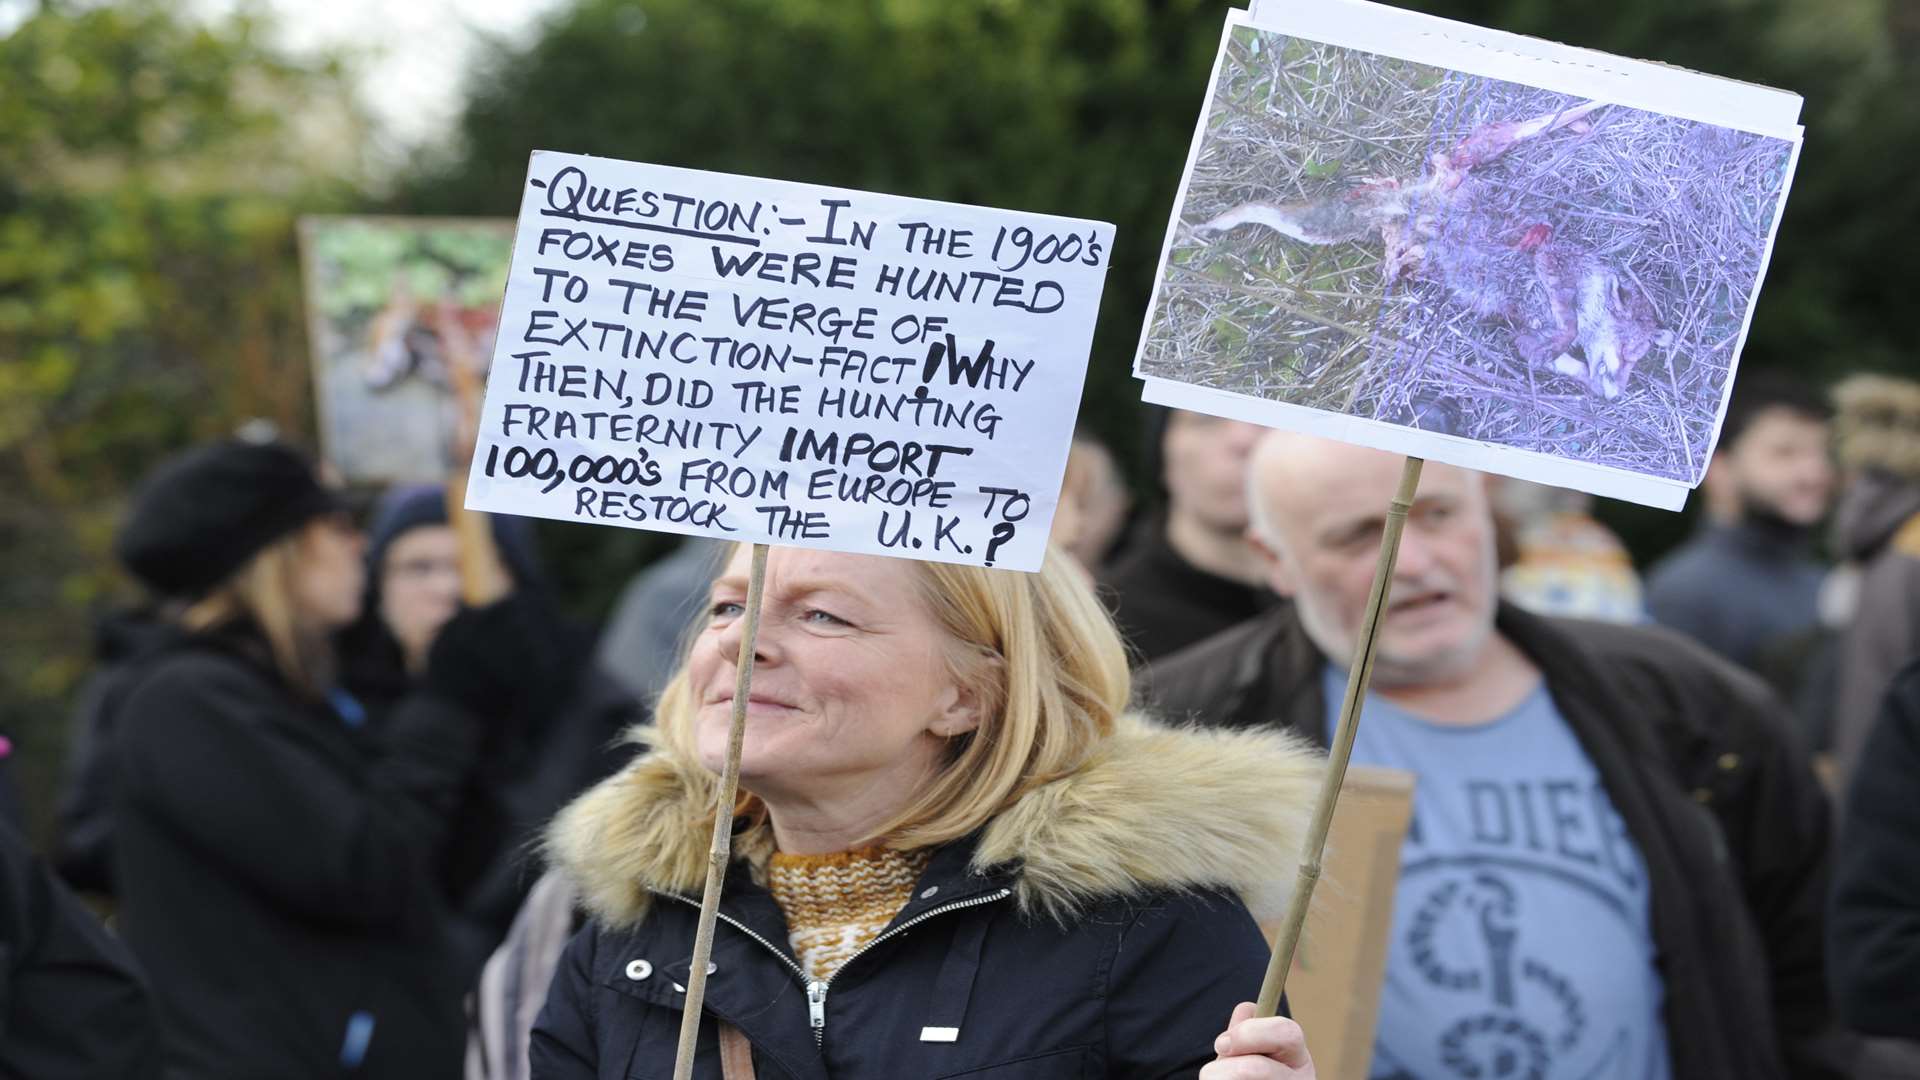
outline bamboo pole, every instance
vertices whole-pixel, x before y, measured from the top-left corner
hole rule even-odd
[[[1321,859],[1350,757],[1372,668],[1405,522],[1413,501],[1424,462],[1420,457],[1406,457],[1399,485],[1385,519],[1376,569],[1350,668],[1338,726],[1329,755],[1327,771],[1317,797],[1313,820],[1304,845],[1296,885],[1260,991],[1256,1015],[1267,1018],[1276,1015],[1314,890],[1321,873]]]
[[[715,805],[715,815],[708,868],[685,995],[685,1002],[673,1080],[691,1080],[722,881],[729,861],[733,809],[735,805],[765,573],[770,545],[755,543],[753,548],[740,651],[736,661],[736,679],[727,756]]]

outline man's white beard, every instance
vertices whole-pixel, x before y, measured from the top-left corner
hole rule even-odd
[[[1425,686],[1459,677],[1471,670],[1493,633],[1492,618],[1488,618],[1478,633],[1447,652],[1412,660],[1394,656],[1384,640],[1384,614],[1381,639],[1376,646],[1371,685],[1385,689]],[[1357,625],[1353,634],[1341,628],[1337,619],[1330,618],[1310,589],[1296,592],[1293,598],[1302,626],[1308,637],[1331,661],[1350,672],[1355,660]]]

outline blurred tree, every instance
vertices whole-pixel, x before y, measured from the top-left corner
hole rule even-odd
[[[262,416],[296,437],[310,426],[293,223],[302,207],[339,207],[356,184],[362,130],[338,64],[290,62],[265,44],[263,24],[247,16],[207,26],[183,17],[165,0],[135,0],[110,6],[46,1],[0,38],[0,70],[8,73],[0,104],[0,491],[0,727],[16,744],[13,774],[29,782],[29,806],[43,813],[56,780],[68,697],[86,665],[90,616],[120,588],[107,549],[123,495],[157,455]]]
[[[601,0],[581,0],[549,17],[529,43],[499,43],[476,74],[453,148],[414,171],[398,202],[413,211],[512,214],[531,149],[557,149],[1097,218],[1116,223],[1118,234],[1082,415],[1136,462],[1138,386],[1128,373],[1142,312],[1227,4],[1218,0]],[[1594,6],[1542,0],[1410,0],[1406,5],[1438,15],[1791,89],[1806,95],[1809,135],[1747,356],[1753,365],[1790,367],[1819,382],[1860,367],[1914,366],[1916,336],[1904,293],[1908,253],[1920,247],[1920,190],[1909,178],[1920,162],[1920,20],[1907,0],[1626,0]],[[555,530],[575,594],[591,602],[605,595],[652,541],[610,530]],[[1644,558],[1680,537],[1681,518],[1619,506],[1608,511]]]

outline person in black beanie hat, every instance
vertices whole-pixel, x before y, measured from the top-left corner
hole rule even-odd
[[[611,771],[630,756],[617,737],[642,717],[636,699],[593,664],[589,636],[561,617],[544,584],[527,518],[491,514],[489,534],[514,588],[504,600],[462,618],[460,541],[449,522],[445,488],[436,484],[392,488],[377,504],[370,529],[363,614],[341,637],[343,683],[376,729],[424,688],[431,657],[445,633],[455,634],[454,650],[477,657],[461,674],[474,685],[463,696],[488,703],[493,714],[478,763],[459,795],[460,831],[443,853],[440,878],[453,910],[451,926],[463,967],[475,974],[506,933],[526,893],[540,874],[530,863],[539,828],[570,798]]]
[[[342,509],[335,495],[321,485],[312,467],[297,451],[281,443],[230,439],[186,452],[161,464],[141,486],[132,510],[115,542],[115,554],[134,576],[160,597],[195,599],[232,576],[258,552],[312,520]]]
[[[187,452],[162,464],[139,490],[115,547],[124,564],[154,593],[174,599],[171,637],[142,662],[116,708],[113,856],[122,936],[149,974],[161,1011],[167,1076],[224,1077],[352,1075],[373,1078],[449,1078],[460,1074],[465,980],[450,938],[437,868],[454,834],[459,795],[473,772],[493,715],[467,673],[482,662],[455,647],[469,634],[442,631],[417,693],[376,731],[354,727],[335,705],[335,632],[358,617],[364,590],[363,542],[303,457],[284,444],[233,440]]]

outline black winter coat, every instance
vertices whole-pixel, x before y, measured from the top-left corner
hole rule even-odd
[[[812,982],[792,955],[781,910],[755,880],[753,851],[735,862],[723,896],[695,1077],[718,1078],[716,1016],[742,1030],[754,1047],[756,1075],[769,1080],[893,1080],[964,1076],[974,1080],[1192,1077],[1206,1061],[1235,1004],[1256,997],[1269,952],[1249,908],[1277,915],[1291,880],[1320,768],[1318,757],[1273,734],[1173,732],[1132,721],[1086,769],[1029,793],[974,835],[936,850],[910,901],[880,936],[825,983]],[[578,801],[555,825],[553,845],[596,918],[569,946],[533,1035],[531,1062],[536,1080],[647,1079],[672,1075],[696,918],[705,839],[693,823],[674,775],[690,766],[655,753]]]
[[[1773,1077],[1839,1077],[1852,1048],[1833,1023],[1824,974],[1823,906],[1828,877],[1828,807],[1805,759],[1792,743],[1781,704],[1758,679],[1669,631],[1535,616],[1503,604],[1497,630],[1537,664],[1556,704],[1593,763],[1646,863],[1652,883],[1652,930],[1666,990],[1665,1013],[1675,1080],[1761,1080]],[[1327,741],[1320,677],[1326,658],[1309,642],[1292,609],[1280,609],[1156,664],[1144,681],[1164,712],[1230,728],[1281,726]]]
[[[461,824],[445,875],[455,909],[452,926],[466,971],[475,979],[490,954],[503,941],[523,901],[543,870],[537,855],[542,832],[556,811],[632,757],[632,749],[621,742],[621,735],[641,720],[641,708],[627,688],[590,663],[577,669],[571,686],[556,694],[556,704],[542,716],[499,725],[485,745],[481,761],[463,793],[456,812]]]
[[[68,762],[57,814],[57,832],[52,857],[57,870],[72,888],[109,896],[114,895],[112,844],[116,775],[114,722],[147,657],[175,641],[179,633],[153,612],[131,611],[108,615],[95,626],[94,667],[77,694],[70,725]]]
[[[1850,789],[1837,863],[1830,935],[1836,998],[1843,1016],[1862,1031],[1920,1041],[1920,797],[1920,664],[1908,666],[1895,678]]]
[[[119,795],[114,847],[123,935],[150,975],[162,1008],[170,1077],[226,1078],[353,1076],[422,1080],[459,1075],[462,1050],[461,981],[447,940],[434,863],[450,829],[449,808],[476,752],[478,726],[462,711],[423,696],[391,721],[378,742],[359,737],[327,708],[298,698],[264,660],[258,639],[234,634],[191,638],[155,660],[129,694],[118,722]]]
[[[30,852],[23,838],[9,826],[0,823],[0,1076],[33,1080],[134,1080],[155,1075],[159,1035],[148,990],[130,955]]]

